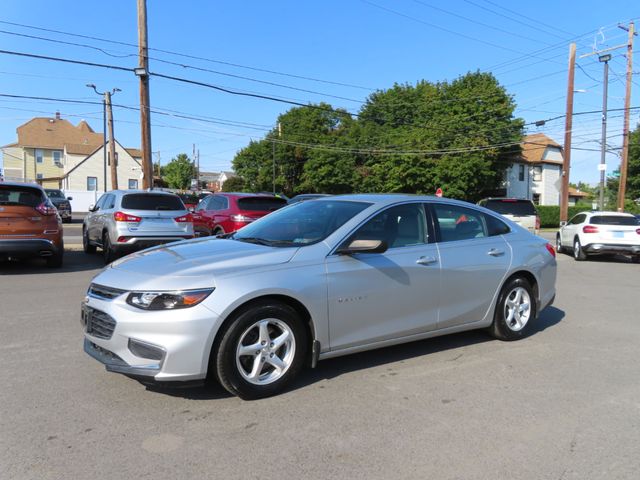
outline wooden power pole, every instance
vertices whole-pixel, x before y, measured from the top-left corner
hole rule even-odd
[[[633,48],[633,40],[635,32],[633,22],[631,22],[628,29],[627,62],[626,85],[624,112],[622,159],[620,168],[619,187],[617,202],[617,208],[620,212],[624,211],[626,189],[628,162],[629,140],[629,118],[631,94],[632,72]]]
[[[112,190],[118,190],[117,165],[117,159],[116,154],[114,133],[112,108],[111,97],[111,92],[107,91],[104,93],[105,99],[105,106],[107,114],[108,123],[109,143],[110,172],[111,176],[111,186]]]
[[[135,72],[140,79],[140,98],[141,132],[142,159],[143,181],[143,189],[153,189],[153,167],[151,145],[150,104],[149,86],[148,53],[147,18],[146,0],[137,0],[138,20],[139,62],[139,66]]]
[[[560,203],[560,222],[566,222],[568,218],[568,193],[570,169],[572,130],[573,101],[574,89],[575,60],[576,54],[576,44],[572,43],[570,46],[568,72],[567,100],[566,103],[565,129],[563,156],[563,166],[561,179],[562,183]]]

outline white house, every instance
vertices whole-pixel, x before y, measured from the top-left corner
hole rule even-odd
[[[520,198],[529,199],[540,205],[560,205],[561,176],[563,161],[562,147],[556,142],[542,133],[525,136],[523,141],[522,154],[514,159],[512,164],[507,170],[505,176],[506,196],[512,198]]]

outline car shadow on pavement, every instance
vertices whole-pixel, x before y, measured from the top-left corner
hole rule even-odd
[[[337,358],[321,361],[316,368],[303,371],[296,382],[289,390],[302,388],[320,381],[334,378],[343,374],[379,366],[400,363],[413,358],[460,348],[487,342],[500,342],[481,329],[437,337],[364,352]],[[539,316],[528,333],[527,338],[535,335],[559,323],[565,316],[564,311],[553,307],[548,307]],[[447,361],[453,362],[463,355],[460,352]]]
[[[321,381],[335,378],[343,374],[395,363],[402,363],[407,360],[418,357],[491,341],[500,342],[481,330],[465,332],[412,342],[322,361],[318,365],[315,369],[308,368],[303,370],[296,381],[284,391],[292,391],[310,386]],[[232,397],[223,387],[213,382],[201,386],[190,386],[178,387],[162,385],[146,384],[146,389],[156,393],[193,400],[212,400]],[[565,316],[565,312],[552,306],[545,309],[532,325],[527,337],[531,337],[559,323]],[[459,353],[447,361],[454,362],[463,355]]]
[[[45,260],[37,258],[31,259],[4,261],[0,261],[0,276],[5,275],[21,275],[44,274],[54,274],[94,270],[98,270],[104,267],[104,262],[101,255],[86,254],[81,251],[72,251],[66,250],[64,256],[64,260],[62,268],[50,268],[46,266]]]

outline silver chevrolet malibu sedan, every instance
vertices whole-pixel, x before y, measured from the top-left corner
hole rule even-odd
[[[112,371],[151,382],[187,382],[214,379],[243,400],[265,397],[281,392],[307,364],[314,368],[319,360],[465,330],[484,329],[500,340],[515,340],[526,336],[540,311],[552,303],[555,296],[556,264],[554,248],[547,242],[489,210],[463,202],[434,197],[402,195],[348,195],[301,202],[281,209],[225,237],[189,240],[144,250],[114,262],[93,279],[81,308],[85,351]]]

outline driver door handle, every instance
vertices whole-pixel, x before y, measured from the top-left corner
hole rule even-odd
[[[489,256],[490,255],[496,257],[504,255],[504,250],[501,250],[493,248],[487,252]]]
[[[421,256],[416,262],[417,264],[422,265],[430,265],[436,263],[437,263],[437,259],[435,257],[427,256]]]

